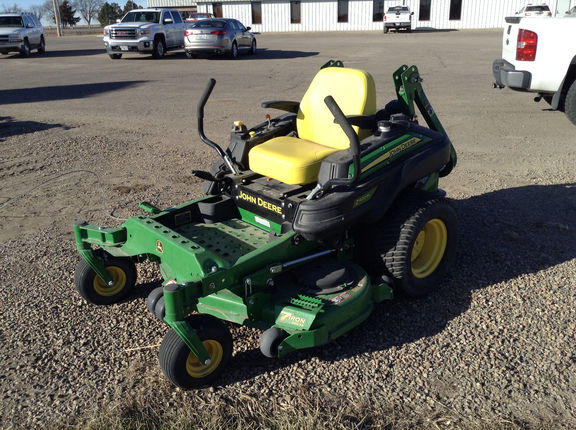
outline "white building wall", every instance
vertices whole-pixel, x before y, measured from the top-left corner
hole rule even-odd
[[[197,0],[198,12],[212,12],[212,3],[222,3],[224,17],[235,18],[256,32],[336,31],[355,31],[382,30],[383,22],[373,22],[373,0],[349,0],[348,15],[348,23],[337,23],[337,0],[301,0],[301,24],[290,24],[290,0],[261,0],[262,24],[252,24],[251,1],[225,0]],[[431,12],[429,21],[420,20],[420,0],[384,0],[384,12],[390,7],[402,4],[409,6],[414,13],[412,28],[449,29],[504,28],[504,17],[512,15],[529,2],[529,0],[462,0],[461,20],[450,20],[450,0],[431,0]],[[554,13],[558,0],[549,0],[545,2]],[[152,2],[161,2],[173,1],[179,4],[188,0],[148,0],[150,7]],[[571,0],[570,7],[576,6],[576,0]]]

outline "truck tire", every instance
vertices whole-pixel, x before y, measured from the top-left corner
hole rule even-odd
[[[152,55],[154,59],[160,59],[164,57],[165,53],[165,49],[164,40],[160,37],[158,37],[154,39]]]
[[[24,43],[22,50],[20,51],[20,55],[23,57],[29,57],[30,55],[30,45],[28,39],[26,39],[25,38]]]
[[[45,52],[45,41],[44,36],[41,36],[40,46],[37,48],[37,52],[41,54]]]
[[[388,27],[385,26],[383,30],[383,33],[386,34],[387,34],[389,30],[388,31]]]
[[[564,101],[565,107],[565,113],[568,119],[576,126],[576,78],[572,83],[566,95],[565,102]]]
[[[122,57],[122,54],[117,54],[113,53],[115,54],[109,54],[110,58],[114,60],[119,59],[123,58]]]

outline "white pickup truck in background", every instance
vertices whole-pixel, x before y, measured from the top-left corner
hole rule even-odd
[[[107,52],[112,59],[120,59],[123,54],[151,54],[155,59],[163,58],[168,50],[180,49],[184,47],[184,40],[185,32],[190,24],[184,22],[178,10],[172,9],[152,8],[148,9],[137,9],[129,11],[118,23],[104,27],[103,31],[104,35],[103,41]]]
[[[498,59],[493,62],[493,74],[496,81],[494,88],[503,88],[507,86],[514,90],[538,93],[534,101],[539,102],[542,98],[551,105],[552,109],[563,111],[571,122],[576,126],[576,46],[573,42],[576,38],[576,18],[569,17],[540,19],[516,17],[507,17],[503,35],[502,59]]]
[[[389,30],[394,29],[397,31],[404,28],[407,32],[411,32],[411,26],[413,13],[408,6],[395,6],[389,8],[384,15],[384,27],[383,32],[386,34]]]

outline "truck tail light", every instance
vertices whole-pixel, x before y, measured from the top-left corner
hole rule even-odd
[[[517,45],[516,60],[521,61],[534,61],[535,59],[537,49],[538,37],[536,33],[530,30],[520,29],[518,33]]]
[[[209,34],[213,34],[217,36],[222,36],[226,34],[228,32],[225,30],[216,30],[218,31],[213,31]]]

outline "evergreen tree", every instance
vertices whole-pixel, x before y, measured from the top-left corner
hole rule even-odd
[[[130,11],[136,9],[142,9],[143,7],[137,4],[131,0],[128,0],[124,7],[123,14],[124,15]]]
[[[115,23],[117,19],[121,19],[123,15],[122,10],[118,4],[114,3],[110,4],[106,2],[102,7],[98,15],[98,20],[102,26],[104,26]]]
[[[65,27],[69,25],[72,26],[76,25],[82,18],[75,17],[76,11],[68,1],[69,0],[64,0],[59,8],[62,25]]]

